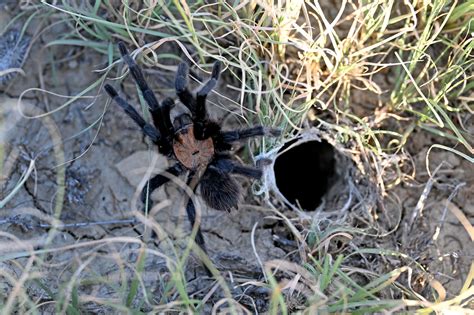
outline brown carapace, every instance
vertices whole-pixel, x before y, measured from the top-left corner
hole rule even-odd
[[[212,138],[201,140],[197,140],[194,135],[194,125],[190,124],[177,132],[173,142],[173,150],[177,160],[183,164],[187,169],[195,171],[199,168],[205,168],[211,161],[215,153]]]

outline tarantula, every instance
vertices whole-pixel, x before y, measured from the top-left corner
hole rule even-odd
[[[187,109],[184,113],[177,115],[172,123],[170,113],[175,104],[172,98],[165,98],[160,104],[145,80],[140,68],[128,53],[124,42],[118,44],[121,54],[150,109],[153,125],[147,123],[129,103],[118,95],[117,91],[107,83],[104,88],[109,95],[157,146],[159,152],[176,163],[165,171],[172,175],[177,176],[187,173],[187,183],[195,193],[199,183],[202,197],[209,206],[217,210],[229,210],[237,208],[241,193],[240,187],[231,174],[237,174],[256,179],[260,179],[262,175],[261,170],[252,167],[244,166],[232,160],[229,152],[232,142],[256,136],[280,136],[280,129],[257,126],[243,130],[223,131],[218,123],[209,119],[206,109],[206,97],[216,85],[220,72],[220,62],[214,62],[211,77],[197,92],[195,97],[187,87],[189,68],[187,64],[183,62],[178,65],[175,83],[176,94],[181,102]],[[143,189],[141,195],[142,202],[146,203],[149,195],[156,189],[169,181],[169,177],[162,174],[158,174],[149,180]],[[186,206],[187,215],[191,225],[195,225],[196,218],[195,207],[190,198]],[[205,243],[200,227],[198,225],[195,242],[206,252]]]

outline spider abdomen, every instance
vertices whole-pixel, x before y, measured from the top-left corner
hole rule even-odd
[[[214,146],[212,138],[201,140],[197,140],[194,135],[194,128],[192,123],[184,128],[180,129],[175,135],[173,146],[174,153],[179,162],[183,164],[187,169],[194,170],[200,167],[204,167],[208,165],[214,156]]]
[[[217,210],[221,210],[230,211],[238,208],[238,204],[241,196],[240,186],[229,174],[221,171],[212,165],[205,171],[200,183],[200,188],[202,197],[209,206]]]

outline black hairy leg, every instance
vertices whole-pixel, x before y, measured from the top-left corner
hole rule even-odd
[[[186,210],[189,222],[190,222],[191,226],[192,227],[193,227],[196,221],[196,212],[194,204],[191,198],[189,198],[189,199],[186,206]],[[206,248],[204,239],[200,226],[199,226],[197,230],[195,241],[198,246],[207,254],[207,250]]]
[[[206,105],[206,100],[207,96],[212,90],[216,86],[220,73],[220,62],[214,62],[213,68],[211,77],[200,90],[196,93],[196,108],[194,120],[194,130],[196,138],[200,140],[208,138],[220,132],[220,126],[216,123],[209,120],[207,116]]]
[[[170,118],[170,113],[175,104],[173,99],[169,97],[168,97],[163,100],[163,101],[160,106],[160,113],[153,113],[152,111],[152,117],[154,125],[159,125],[163,123],[168,132],[169,138],[170,142],[174,134],[174,128]],[[169,118],[165,119],[161,119],[159,115],[163,115]]]
[[[191,197],[189,196],[186,204],[186,208],[187,216],[192,228],[197,224],[197,229],[195,239],[196,244],[200,247],[205,254],[208,255],[207,249],[205,243],[204,237],[201,230],[201,226],[200,222],[196,223],[196,211],[194,203]],[[193,196],[195,194],[199,180],[198,176],[199,176],[198,172],[192,171],[191,170],[188,176],[187,184],[192,190]],[[212,277],[212,274],[208,268],[204,266],[207,274]],[[202,220],[202,212],[200,220]]]
[[[226,158],[226,155],[217,157],[213,162],[210,167],[215,167],[221,172],[229,174],[231,173],[245,176],[251,178],[256,179],[260,179],[264,173],[260,169],[241,165],[237,162],[229,159],[231,157]]]
[[[187,215],[192,228],[193,228],[196,221],[196,212],[194,204],[191,198],[187,201],[186,209]],[[200,223],[199,223],[196,234],[195,238],[195,242],[206,255],[209,256],[206,247],[204,237],[201,230]],[[207,275],[211,277],[212,275],[211,271],[204,265],[205,270],[207,274]]]
[[[134,108],[127,102],[122,98],[121,98],[113,87],[107,84],[104,87],[106,91],[109,95],[125,112],[142,130],[144,134],[148,136],[156,145],[161,141],[161,136],[158,130],[154,127],[146,122]]]
[[[173,129],[169,114],[171,107],[175,104],[168,101],[161,107],[153,92],[149,87],[140,69],[140,68],[129,54],[124,43],[123,42],[119,42],[118,46],[123,59],[127,65],[144,98],[147,103],[155,125],[158,129],[162,137],[161,141],[159,143],[162,153],[167,154],[171,151],[170,141],[173,135]]]
[[[183,62],[178,65],[175,81],[175,85],[176,93],[180,100],[191,112],[194,117],[195,114],[196,102],[192,94],[189,90],[187,86],[188,85],[189,67],[186,63]]]
[[[156,175],[148,181],[147,185],[144,186],[141,193],[141,199],[144,204],[148,204],[151,209],[151,202],[150,197],[153,191],[166,183],[170,181],[170,176],[177,176],[181,175],[184,171],[183,167],[178,163],[173,166],[168,168],[165,172],[168,175],[165,175],[162,173]],[[148,195],[148,200],[147,198]]]
[[[220,127],[217,123],[210,121],[207,117],[206,104],[205,104],[207,96],[215,87],[219,78],[220,72],[220,63],[218,61],[214,63],[211,76],[205,84],[200,88],[196,94],[196,99],[188,89],[188,84],[189,68],[187,64],[183,62],[178,67],[175,83],[177,94],[181,102],[190,110],[194,126],[194,133],[197,140],[204,140],[220,132]]]
[[[258,136],[268,136],[277,137],[281,135],[281,130],[279,129],[261,126],[256,126],[254,127],[245,129],[230,131],[222,131],[220,136],[224,142],[233,142],[250,138]]]
[[[148,85],[142,73],[140,68],[129,54],[125,45],[123,42],[119,42],[118,46],[123,59],[127,65],[134,79],[142,93],[144,98],[147,102],[151,110],[159,110],[159,104],[154,94]]]
[[[237,130],[225,131],[213,131],[212,136],[214,140],[216,151],[221,152],[228,151],[232,149],[232,143],[254,137],[261,136],[269,136],[276,137],[280,135],[281,131],[275,128],[260,126],[256,126],[250,128]]]
[[[196,105],[195,118],[195,122],[204,122],[206,118],[207,114],[206,109],[206,104],[205,104],[207,96],[215,87],[219,78],[221,66],[220,67],[220,62],[216,61],[213,66],[211,77],[197,93],[196,96]]]

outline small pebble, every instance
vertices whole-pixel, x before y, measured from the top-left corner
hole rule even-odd
[[[0,38],[0,85],[5,85],[15,76],[16,72],[12,72],[1,74],[1,73],[13,68],[21,68],[25,59],[28,48],[30,42],[30,38],[25,35],[22,36],[20,32],[16,30],[10,30],[3,34]]]
[[[76,69],[78,65],[78,62],[75,60],[71,60],[68,64],[69,68],[72,69]]]

